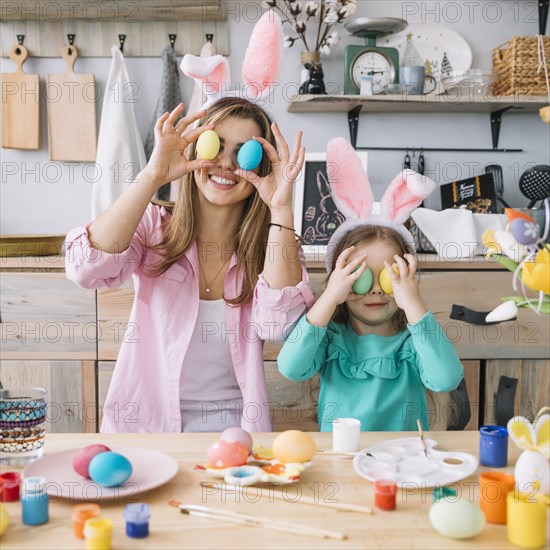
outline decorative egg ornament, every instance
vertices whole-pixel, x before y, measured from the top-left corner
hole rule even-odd
[[[80,449],[74,456],[72,462],[73,469],[80,475],[86,478],[90,479],[89,470],[89,465],[92,459],[98,454],[111,451],[110,447],[100,444],[92,444]]]
[[[518,218],[510,222],[510,232],[517,242],[523,245],[533,244],[538,240],[539,234],[539,229],[538,225],[524,219]]]
[[[207,452],[207,458],[209,466],[213,468],[226,468],[244,465],[248,461],[249,449],[239,442],[234,441],[230,442],[223,440],[218,440],[211,445]]]
[[[237,427],[231,427],[223,431],[220,437],[220,440],[231,442],[237,442],[241,444],[246,447],[249,453],[252,451],[253,445],[253,440],[249,432],[241,428]]]

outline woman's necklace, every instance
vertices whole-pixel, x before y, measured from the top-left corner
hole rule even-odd
[[[214,277],[209,283],[206,278],[205,274],[200,261],[199,262],[199,268],[201,272],[205,282],[205,291],[206,293],[210,293],[211,288],[213,284],[229,260],[226,260],[222,265]]]

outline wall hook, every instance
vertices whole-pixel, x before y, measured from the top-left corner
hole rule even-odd
[[[127,35],[123,34],[119,34],[118,36],[120,45],[120,50],[123,54],[124,50],[124,45],[126,38]]]
[[[177,36],[177,34],[168,34],[169,38],[170,44],[173,50],[175,47],[175,43]]]
[[[24,44],[25,35],[21,34],[17,34],[19,35],[16,35],[17,39],[19,45],[23,46]]]
[[[68,42],[70,46],[74,45],[75,38],[75,34],[67,34],[67,36]]]
[[[208,42],[213,42],[213,40],[214,34],[211,34],[209,33],[205,35],[207,43]]]

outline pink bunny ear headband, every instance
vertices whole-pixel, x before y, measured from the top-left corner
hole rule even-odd
[[[334,250],[338,242],[351,230],[357,227],[367,225],[376,225],[389,227],[398,232],[413,249],[415,248],[413,236],[403,225],[410,215],[435,188],[435,184],[432,180],[409,169],[403,170],[392,181],[382,197],[380,215],[372,215],[373,195],[369,180],[355,151],[349,142],[342,138],[335,138],[327,144],[327,164],[330,164],[329,179],[331,186],[331,193],[335,204],[347,220],[336,229],[328,244],[325,261],[327,273],[331,271]]]
[[[243,88],[239,90],[230,90],[231,81],[229,64],[227,59],[221,55],[202,57],[186,54],[183,58],[180,67],[183,73],[194,80],[203,93],[203,103],[198,110],[207,108],[219,99],[226,97],[240,97],[259,104],[263,109],[269,95],[276,83],[280,68],[282,45],[282,24],[279,16],[272,11],[268,11],[259,20],[253,29],[242,67]]]

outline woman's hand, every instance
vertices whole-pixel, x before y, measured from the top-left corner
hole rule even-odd
[[[420,296],[419,289],[419,283],[416,276],[417,266],[417,260],[415,256],[411,254],[405,254],[403,258],[397,255],[394,256],[395,264],[400,273],[396,273],[389,262],[385,261],[384,264],[389,274],[393,290],[393,297],[398,307],[404,310],[407,318],[408,322],[414,323],[421,319],[427,310]]]
[[[235,173],[249,181],[256,187],[261,198],[268,206],[273,214],[278,211],[292,211],[292,203],[293,185],[303,166],[305,157],[305,148],[301,146],[302,132],[297,132],[291,155],[288,146],[277,125],[273,123],[271,127],[277,144],[280,155],[273,145],[263,138],[259,137],[253,138],[259,141],[272,164],[272,172],[266,176],[262,177],[253,172],[239,169]]]
[[[187,129],[197,120],[201,118],[206,114],[205,110],[186,116],[174,124],[178,117],[183,113],[184,106],[182,102],[170,113],[166,112],[157,121],[154,128],[155,138],[155,146],[150,159],[144,170],[160,188],[165,183],[177,180],[186,174],[200,168],[207,168],[215,165],[214,161],[196,160],[189,160],[184,152],[188,145],[196,140],[206,130],[213,129],[214,125],[208,125],[190,130]]]
[[[334,301],[335,305],[341,304],[349,299],[356,297],[356,295],[352,290],[352,286],[359,278],[365,270],[367,266],[365,261],[367,257],[366,253],[361,255],[350,261],[348,260],[356,247],[352,246],[343,251],[339,256],[336,262],[335,267],[329,278],[328,284],[323,294]]]

